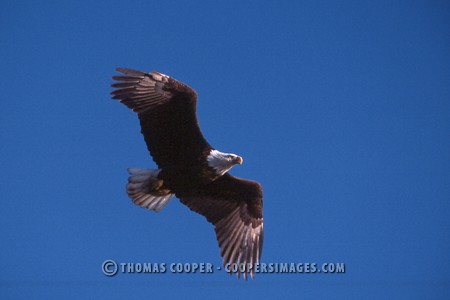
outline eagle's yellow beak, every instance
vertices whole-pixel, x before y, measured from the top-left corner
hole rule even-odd
[[[243,158],[239,156],[237,156],[235,160],[237,164],[242,164],[243,162]]]

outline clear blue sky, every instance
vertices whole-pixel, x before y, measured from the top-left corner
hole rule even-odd
[[[10,2],[3,4],[0,13],[1,98],[0,105],[0,195],[0,299],[78,299],[82,298],[145,299],[161,296],[185,297],[189,295],[220,298],[257,296],[344,299],[450,299],[450,5],[445,1],[93,1],[82,3],[78,1]],[[108,258],[121,262],[209,262],[219,266],[221,261],[212,226],[174,199],[159,215],[134,206],[125,194],[126,167],[155,167],[146,149],[135,114],[109,97],[111,78],[117,66],[164,72],[192,86],[199,93],[198,117],[205,136],[215,148],[244,156],[244,164],[231,170],[234,175],[260,181],[264,188],[265,239],[262,262],[345,262],[346,274],[259,274],[254,281],[240,281],[219,271],[211,275],[144,274],[120,274],[109,279],[101,271],[101,263]]]

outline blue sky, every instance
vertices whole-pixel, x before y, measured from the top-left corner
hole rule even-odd
[[[446,1],[104,1],[91,2],[63,1],[42,3],[29,1],[4,3],[0,12],[0,67],[2,71],[0,111],[1,198],[0,221],[0,299],[148,298],[157,296],[240,297],[256,296],[346,299],[444,299],[450,297],[450,39],[450,7]],[[309,263],[344,262],[346,274],[257,274],[255,281],[240,281],[221,272],[207,275],[151,274],[122,274],[109,278],[100,271],[104,259],[136,263],[209,262],[219,266],[221,261],[212,226],[174,199],[159,215],[134,206],[125,194],[126,167],[155,167],[146,149],[135,114],[108,96],[115,66],[159,71],[174,77],[193,87],[199,95],[198,116],[204,135],[215,148],[244,156],[244,165],[235,167],[231,174],[260,181],[264,189],[265,236],[262,262]]]

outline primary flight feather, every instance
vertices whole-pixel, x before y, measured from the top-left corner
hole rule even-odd
[[[214,226],[224,266],[236,264],[244,267],[237,270],[238,277],[242,274],[246,279],[249,274],[253,277],[255,264],[259,263],[263,242],[263,215],[262,188],[258,182],[243,179],[232,176],[228,172],[235,164],[242,164],[242,158],[234,154],[221,152],[210,146],[201,132],[196,115],[197,94],[192,88],[168,76],[158,72],[149,73],[119,67],[117,71],[125,75],[112,77],[118,82],[111,85],[117,90],[112,91],[113,99],[117,99],[138,114],[142,132],[148,149],[158,167],[156,170],[132,168],[128,169],[130,175],[126,189],[129,196],[136,205],[158,212],[175,196],[192,210],[204,216]]]

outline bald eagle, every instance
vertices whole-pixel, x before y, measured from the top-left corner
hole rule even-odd
[[[118,100],[137,113],[147,147],[159,169],[128,168],[130,175],[126,190],[133,203],[144,208],[158,212],[162,210],[174,196],[193,211],[203,215],[214,227],[224,265],[236,271],[238,278],[242,275],[246,280],[249,274],[253,279],[255,266],[260,260],[263,242],[263,215],[262,188],[258,182],[243,179],[232,176],[228,172],[232,167],[243,162],[243,158],[235,154],[221,152],[209,145],[201,132],[196,114],[197,94],[192,88],[168,76],[158,72],[149,73],[123,68],[115,69],[124,75],[112,77],[118,82],[113,84],[112,98]]]

